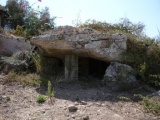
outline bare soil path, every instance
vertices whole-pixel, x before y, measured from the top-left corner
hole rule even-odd
[[[150,113],[144,113],[143,108],[139,103],[132,100],[132,94],[128,92],[114,93],[111,92],[106,89],[102,88],[85,88],[77,84],[70,84],[60,85],[54,88],[55,93],[55,97],[50,100],[48,99],[45,103],[41,104],[37,103],[37,98],[38,94],[42,94],[45,93],[44,89],[40,88],[24,86],[16,82],[4,83],[4,76],[0,75],[0,120],[160,120],[160,116],[155,116]],[[119,100],[118,97],[122,97],[120,96],[125,96],[131,100],[125,101]],[[69,112],[70,105],[77,109],[73,112]]]

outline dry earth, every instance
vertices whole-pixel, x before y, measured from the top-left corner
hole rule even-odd
[[[0,98],[0,120],[156,120],[160,120],[160,116],[155,116],[150,113],[145,113],[142,106],[136,100],[132,99],[133,97],[133,91],[123,92],[117,93],[119,92],[113,93],[106,89],[102,88],[87,88],[83,86],[76,84],[64,84],[54,88],[55,92],[55,97],[50,100],[48,99],[45,103],[41,104],[36,102],[38,94],[44,94],[45,90],[42,87],[40,88],[24,86],[16,82],[4,83],[4,76],[0,75],[0,96],[4,96]],[[70,106],[75,106],[72,108],[78,108],[74,112],[70,112],[69,109]],[[124,96],[130,100],[123,101],[117,98],[123,97]]]

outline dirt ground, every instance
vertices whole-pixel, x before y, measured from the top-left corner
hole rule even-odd
[[[91,88],[87,88],[78,84],[65,84],[54,87],[55,97],[51,99],[47,99],[46,103],[41,104],[37,103],[37,98],[38,94],[45,94],[45,91],[43,87],[40,88],[24,86],[16,82],[4,83],[4,76],[0,75],[0,96],[4,96],[0,98],[0,120],[160,120],[160,116],[154,116],[153,114],[145,112],[142,105],[139,104],[138,100],[134,99],[133,94],[134,94],[143,89],[144,88],[139,88],[138,90],[134,90],[125,92],[112,92],[106,89],[101,87],[99,88],[95,87]],[[78,110],[69,111],[71,106],[72,106]],[[144,89],[144,93],[147,93]]]

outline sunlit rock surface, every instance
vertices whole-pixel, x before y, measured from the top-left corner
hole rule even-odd
[[[127,38],[125,35],[117,33],[112,34],[110,33],[103,33],[90,28],[79,28],[79,29],[69,26],[62,26],[57,28],[51,32],[47,34],[38,36],[31,39],[31,43],[35,45],[39,48],[41,53],[46,56],[55,57],[63,57],[67,55],[74,55],[82,57],[88,57],[100,60],[107,61],[121,61],[122,57],[122,53],[126,50],[127,46],[126,44]]]

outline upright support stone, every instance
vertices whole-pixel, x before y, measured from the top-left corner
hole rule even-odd
[[[65,58],[65,80],[69,81],[78,80],[78,56],[72,55],[66,55]]]

